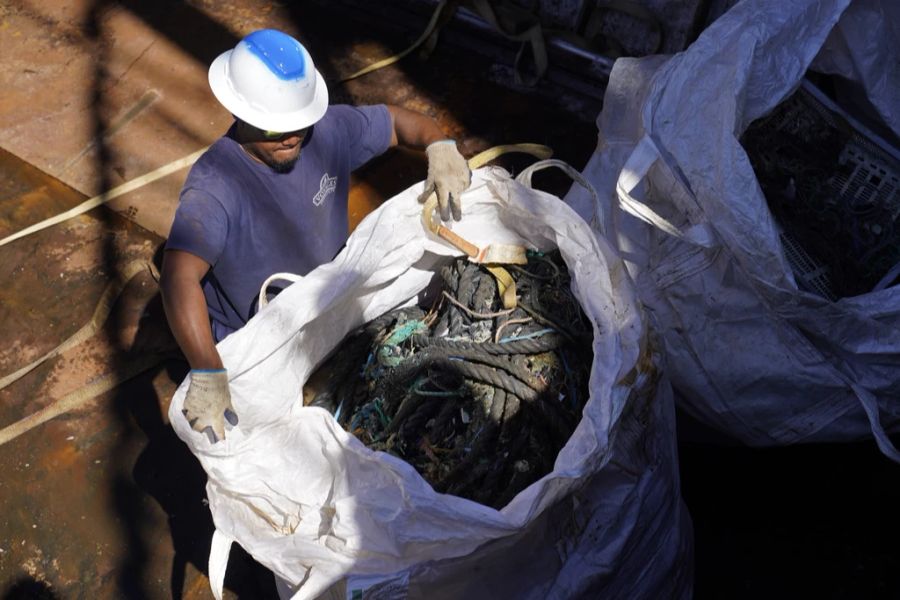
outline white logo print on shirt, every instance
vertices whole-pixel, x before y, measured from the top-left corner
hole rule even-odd
[[[336,176],[331,177],[326,173],[324,173],[320,181],[320,188],[313,198],[313,204],[316,206],[320,206],[329,194],[333,194],[336,188]]]

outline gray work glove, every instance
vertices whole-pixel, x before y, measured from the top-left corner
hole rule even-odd
[[[455,141],[449,139],[432,143],[425,149],[428,161],[428,173],[423,193],[418,198],[419,202],[425,202],[433,191],[437,194],[441,220],[448,221],[452,210],[453,219],[459,221],[461,217],[461,205],[460,196],[469,186],[471,182],[471,173],[466,160],[458,151]]]
[[[194,431],[207,433],[211,443],[215,443],[219,440],[225,438],[224,422],[226,418],[231,425],[237,425],[238,419],[232,405],[226,369],[212,370],[195,369],[191,371],[191,382],[184,400],[182,412]]]

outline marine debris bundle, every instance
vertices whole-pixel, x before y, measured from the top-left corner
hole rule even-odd
[[[457,495],[500,509],[520,491],[552,470],[555,459],[574,431],[589,393],[588,383],[592,361],[592,326],[572,293],[570,274],[558,251],[547,253],[529,252],[527,265],[506,267],[515,281],[519,299],[515,309],[502,310],[496,279],[484,267],[461,258],[441,268],[442,290],[433,307],[410,307],[390,311],[348,335],[319,370],[328,374],[311,404],[331,411],[341,425],[372,449],[388,452],[407,461],[439,492]]]
[[[783,230],[781,239],[799,286],[832,300],[870,292],[900,259],[900,162],[848,123],[841,115],[804,88],[800,88],[767,116],[752,123],[741,139],[771,211]]]

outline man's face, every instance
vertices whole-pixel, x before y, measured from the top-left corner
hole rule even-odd
[[[242,146],[255,158],[280,173],[285,173],[290,171],[299,158],[301,151],[301,146],[308,132],[308,128],[291,132],[271,132],[262,130],[239,120],[239,134]]]

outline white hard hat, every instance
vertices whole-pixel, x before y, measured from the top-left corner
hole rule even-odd
[[[225,52],[216,58],[210,66],[208,77],[212,91],[221,104],[238,118],[262,130],[289,132],[305,128],[319,120],[324,114],[328,105],[328,91],[323,78],[315,68],[311,57],[303,45],[289,35],[276,30],[265,29],[253,32],[240,41],[234,49]]]

